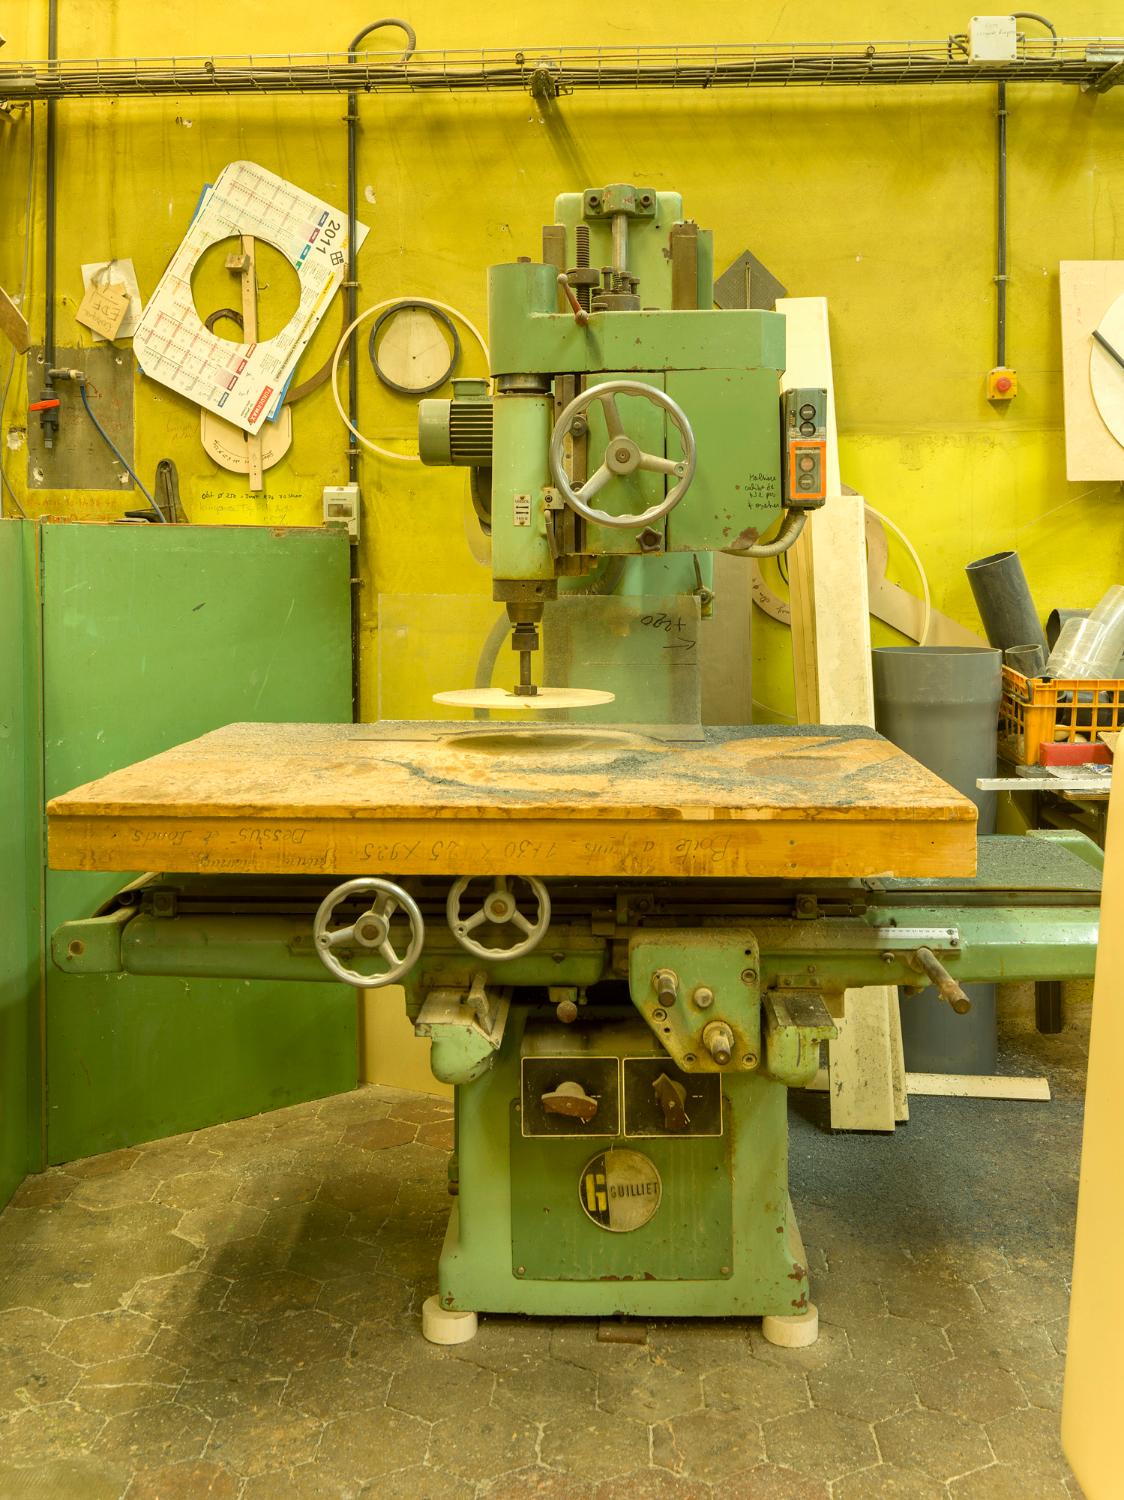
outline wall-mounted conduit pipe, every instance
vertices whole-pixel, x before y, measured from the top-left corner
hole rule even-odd
[[[1006,84],[1002,82],[997,85],[997,218],[996,303],[996,340],[995,367],[1006,367],[1006,334],[1008,277],[1007,266],[1007,127]]]
[[[39,408],[40,423],[45,448],[52,450],[59,426],[59,407],[56,402],[52,372],[56,365],[56,281],[57,167],[57,98],[49,97],[46,104],[45,171],[44,341],[43,348],[44,372],[43,388],[40,401],[47,403]],[[48,64],[56,62],[58,53],[58,0],[48,0]]]
[[[357,252],[356,241],[357,219],[358,92],[352,91],[347,94],[347,180],[348,256],[347,279],[345,286],[347,310],[346,323],[353,324],[358,310]],[[348,45],[348,62],[355,62],[358,47],[367,36],[380,29],[397,28],[405,33],[408,44],[401,61],[406,62],[416,49],[416,33],[407,21],[397,18],[382,18],[361,29]],[[352,428],[358,427],[358,361],[356,355],[356,334],[353,330],[348,342],[348,412]],[[360,450],[354,437],[349,444],[349,482],[357,482]]]
[[[348,457],[348,479],[351,484],[358,484],[360,449],[353,432],[358,428],[358,379],[357,336],[354,328],[358,307],[357,250],[357,180],[358,112],[359,94],[353,90],[347,93],[347,211],[348,221],[347,250],[347,278],[345,284],[345,325],[352,328],[347,347],[348,371],[348,411],[352,432],[349,436]],[[351,566],[352,707],[355,720],[359,715],[360,686],[359,681],[360,610],[358,570],[353,547]],[[407,47],[402,56],[403,65],[416,50],[416,34],[410,23],[398,18],[381,18],[360,30],[348,45],[348,63],[355,63],[357,50],[365,38],[374,32],[388,27],[402,30],[407,38]]]

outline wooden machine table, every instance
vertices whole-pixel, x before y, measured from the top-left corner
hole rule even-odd
[[[975,807],[874,731],[841,727],[619,729],[580,726],[385,722],[371,725],[233,724],[55,798],[48,806],[50,863],[58,869],[326,875],[533,874],[541,876],[750,877],[955,876],[975,872]]]

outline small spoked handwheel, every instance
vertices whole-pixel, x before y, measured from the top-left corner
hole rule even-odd
[[[388,880],[377,877],[360,877],[342,884],[329,893],[318,909],[313,923],[314,941],[319,957],[331,974],[354,987],[366,989],[383,987],[404,977],[415,964],[421,952],[425,934],[423,917],[415,901],[405,890]],[[331,928],[331,920],[338,906],[356,896],[373,896],[369,906],[349,925]],[[377,955],[387,967],[368,973],[346,967],[337,955],[342,952]],[[399,911],[407,918],[410,939],[405,951],[400,957],[390,939],[391,920]]]
[[[446,908],[449,927],[459,944],[472,954],[493,961],[506,961],[529,953],[536,947],[548,928],[551,912],[549,895],[543,882],[532,876],[517,877],[528,885],[537,902],[537,915],[533,921],[519,909],[517,896],[511,888],[514,877],[498,876],[480,908],[467,917],[462,917],[460,909],[461,900],[471,881],[478,877],[466,876],[458,879],[450,889]],[[470,935],[485,923],[498,927],[512,927],[524,935],[508,945],[488,947]]]
[[[637,381],[613,380],[588,388],[569,403],[559,415],[553,430],[549,456],[552,482],[571,509],[595,524],[624,529],[646,526],[668,514],[685,495],[693,479],[696,462],[696,445],[693,430],[682,408],[661,389]],[[665,411],[680,434],[684,457],[679,461],[646,452],[625,432],[616,399],[619,394],[645,398]],[[565,439],[572,425],[595,401],[601,406],[609,440],[600,465],[577,490],[567,478],[563,463]],[[625,477],[639,470],[677,477],[678,481],[659,502],[642,512],[613,515],[588,503],[617,476]]]

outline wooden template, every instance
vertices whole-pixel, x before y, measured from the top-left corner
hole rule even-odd
[[[1062,261],[1059,266],[1067,479],[1071,481],[1124,481],[1124,447],[1112,434],[1098,410],[1089,380],[1092,334],[1111,305],[1124,293],[1124,260],[1103,261]]]

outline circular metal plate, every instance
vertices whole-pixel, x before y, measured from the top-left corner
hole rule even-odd
[[[608,704],[615,700],[615,694],[606,691],[563,688],[543,688],[534,696],[522,696],[500,688],[455,690],[434,694],[433,702],[455,706],[503,711],[578,709]]]

